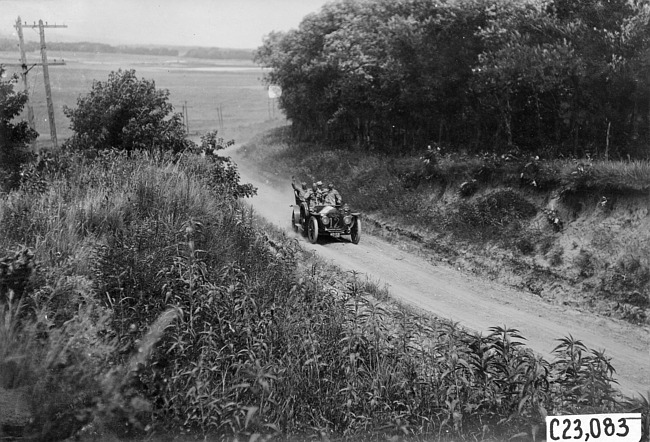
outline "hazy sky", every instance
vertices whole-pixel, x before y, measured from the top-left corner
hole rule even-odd
[[[15,35],[14,24],[18,16],[29,23],[42,19],[50,23],[62,23],[68,25],[67,29],[46,29],[47,41],[88,41],[115,44],[158,44],[196,46],[212,46],[230,48],[256,48],[261,44],[263,36],[274,30],[283,31],[296,28],[304,16],[312,12],[316,12],[329,0],[0,0],[0,35]],[[38,40],[38,30],[24,29],[25,39]]]

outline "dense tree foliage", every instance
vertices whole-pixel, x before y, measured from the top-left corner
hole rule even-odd
[[[7,80],[5,78],[5,71],[0,65],[0,190],[7,190],[13,187],[18,183],[20,167],[29,157],[28,145],[39,135],[29,127],[27,121],[13,121],[21,113],[27,101],[27,97],[23,92],[14,92],[14,85],[17,80],[16,75]]]
[[[136,149],[149,149],[170,150],[176,152],[186,149],[191,143],[186,136],[181,114],[173,112],[173,107],[168,100],[170,91],[156,89],[154,80],[138,79],[134,70],[119,70],[110,74],[106,82],[94,81],[91,90],[87,95],[79,97],[75,109],[64,106],[64,113],[70,120],[74,134],[68,141],[68,145],[100,149],[113,148],[129,151]]]
[[[650,77],[646,76],[650,7],[644,3],[625,0],[531,0],[515,2],[507,0],[375,0],[363,2],[344,0],[325,5],[319,12],[305,17],[297,30],[269,34],[256,53],[256,62],[270,69],[264,81],[282,86],[281,106],[299,135],[376,147],[418,147],[435,142],[494,150],[516,148],[552,154],[619,156],[646,156],[645,146],[650,138]]]

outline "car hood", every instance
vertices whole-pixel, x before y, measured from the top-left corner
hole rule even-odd
[[[321,208],[316,208],[319,210],[317,210],[319,215],[323,215],[334,216],[339,214],[339,210],[332,206],[325,206]]]

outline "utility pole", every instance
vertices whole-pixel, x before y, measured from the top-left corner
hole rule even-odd
[[[183,110],[184,122],[186,128],[186,132],[189,136],[190,131],[189,124],[189,114],[187,105],[187,101],[184,102]]]
[[[67,28],[66,25],[44,25],[42,20],[39,20],[38,26],[40,38],[43,73],[44,78],[48,112],[48,116],[52,141],[54,149],[58,147],[53,103],[51,93],[47,55],[44,28]]]
[[[24,40],[22,27],[20,15],[17,19],[15,27],[16,28],[19,40],[19,44],[21,59],[21,77],[23,81],[24,87],[24,92],[27,97],[28,125],[29,124],[30,129],[35,130],[34,113],[29,96],[29,90],[27,78],[28,69],[26,56],[24,46]]]
[[[64,65],[65,61],[58,61],[48,62],[46,50],[44,28],[67,28],[67,25],[50,25],[40,19],[38,25],[34,22],[31,26],[26,23],[22,23],[20,17],[18,17],[16,24],[21,54],[21,62],[20,66],[22,69],[21,77],[23,78],[25,92],[28,97],[28,120],[31,128],[35,130],[33,109],[29,100],[27,73],[35,66],[40,64],[43,68],[43,72],[48,110],[48,117],[52,142],[54,148],[58,147],[54,115],[54,109],[52,100],[48,66],[53,65]],[[33,63],[30,68],[28,66],[24,49],[23,27],[39,28],[42,63]]]

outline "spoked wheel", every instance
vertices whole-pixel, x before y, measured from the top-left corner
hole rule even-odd
[[[359,218],[356,218],[356,219],[351,229],[351,239],[352,243],[357,244],[359,243],[361,235],[361,223]]]
[[[309,241],[313,244],[317,243],[318,237],[318,222],[316,218],[315,217],[311,217],[308,222],[308,233],[307,231]]]
[[[292,213],[292,214],[291,220],[293,231],[297,233],[299,230],[299,225],[298,227],[299,220],[296,220],[296,215],[294,210]]]

